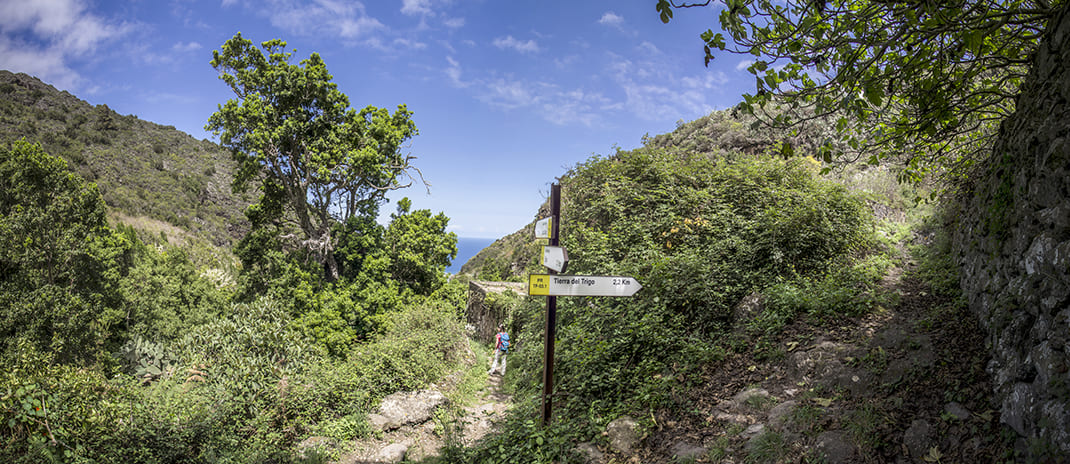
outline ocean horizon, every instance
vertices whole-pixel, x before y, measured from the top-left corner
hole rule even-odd
[[[458,254],[446,271],[452,274],[456,274],[460,272],[461,267],[470,259],[476,255],[477,253],[496,241],[498,239],[492,238],[479,238],[459,237],[457,242]]]

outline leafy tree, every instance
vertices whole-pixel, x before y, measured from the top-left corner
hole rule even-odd
[[[305,250],[321,264],[328,280],[336,280],[341,273],[333,252],[338,240],[332,233],[336,224],[346,222],[352,217],[376,211],[387,191],[406,187],[412,183],[412,156],[401,154],[402,144],[418,133],[409,111],[403,104],[392,114],[384,109],[369,106],[359,111],[351,109],[348,97],[339,91],[320,56],[314,53],[297,65],[290,64],[292,52],[286,52],[286,42],[277,39],[261,43],[262,51],[238,33],[214,52],[211,64],[237,97],[219,106],[206,125],[230,151],[240,166],[234,182],[235,189],[242,192],[253,182],[259,183],[263,196],[260,201],[260,224],[293,223],[300,236],[283,236],[293,247]],[[411,181],[405,184],[401,182],[406,175]]]
[[[26,347],[42,353],[53,353],[55,361],[77,364],[91,364],[116,343],[116,332],[122,323],[120,282],[122,269],[130,262],[130,242],[127,236],[115,233],[107,227],[104,202],[95,184],[90,184],[68,170],[65,162],[44,152],[40,146],[17,140],[8,149],[0,150],[0,315],[0,347],[3,357],[10,360],[16,351]]]
[[[807,120],[827,118],[835,123],[821,150],[825,161],[857,162],[863,157],[872,165],[895,160],[905,164],[900,180],[918,181],[927,178],[947,178],[960,175],[991,146],[1000,122],[1014,111],[1014,99],[1041,40],[1047,35],[1047,23],[1065,6],[1063,2],[1007,0],[985,0],[946,2],[884,2],[868,0],[790,0],[784,3],[767,0],[725,0],[719,26],[734,44],[727,43],[723,34],[708,30],[702,34],[707,67],[719,50],[754,57],[748,69],[756,78],[756,94],[744,96],[743,107],[768,123],[789,128]],[[674,8],[708,6],[712,1],[693,3],[659,0],[656,6],[663,22],[670,22]],[[785,144],[782,152],[790,155],[793,146]]]
[[[133,263],[120,285],[128,308],[126,320],[131,335],[138,335],[155,342],[173,341],[191,327],[205,323],[217,317],[224,306],[226,294],[199,273],[187,254],[181,248],[161,249],[149,247],[135,241]],[[134,235],[133,229],[120,226],[130,236]]]
[[[397,213],[392,215],[392,220],[385,233],[384,239],[386,251],[393,259],[388,269],[393,279],[407,286],[419,294],[428,295],[443,284],[445,269],[457,255],[457,237],[455,233],[446,231],[449,219],[442,213],[432,216],[430,210],[425,209],[410,212],[411,202],[407,197],[398,202]]]
[[[339,238],[339,242],[336,248],[336,258],[342,269],[342,276],[351,279],[355,279],[360,275],[373,275],[375,280],[382,280],[386,278],[385,273],[389,257],[383,255],[383,238],[386,228],[376,222],[376,214],[370,211],[366,214],[351,217],[343,224],[337,225],[341,230],[337,232]]]

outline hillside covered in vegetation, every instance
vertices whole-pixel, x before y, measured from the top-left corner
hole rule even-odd
[[[105,105],[94,106],[66,92],[61,92],[31,76],[0,70],[0,140],[5,144],[22,139],[40,144],[46,152],[64,159],[72,170],[88,181],[96,183],[107,206],[111,220],[134,226],[144,239],[159,242],[162,233],[166,242],[186,245],[187,249],[199,249],[196,258],[207,263],[232,261],[228,250],[250,227],[243,213],[250,200],[233,193],[231,187],[236,165],[228,153],[216,144],[206,140],[198,141],[174,128],[142,120],[133,115],[119,115]]]
[[[30,77],[3,73],[0,158],[0,364],[0,460],[12,462],[352,462],[363,443],[415,433],[444,443],[419,462],[980,462],[1066,460],[1062,442],[1045,440],[1066,432],[1030,415],[1026,400],[1057,406],[1066,395],[1058,349],[1062,296],[978,321],[967,306],[995,295],[960,291],[991,274],[1014,284],[1062,272],[1066,207],[1047,203],[1065,196],[1065,176],[1012,171],[1013,155],[992,156],[982,183],[952,185],[982,198],[967,215],[912,202],[923,182],[903,188],[895,179],[936,179],[940,173],[968,178],[958,162],[931,170],[912,153],[875,153],[864,166],[833,157],[840,143],[865,157],[868,141],[849,136],[827,141],[841,130],[819,116],[782,133],[729,109],[645,139],[644,147],[589,157],[562,173],[561,245],[570,252],[569,274],[632,276],[644,286],[633,298],[561,297],[556,320],[553,420],[541,425],[544,299],[505,292],[494,297],[511,337],[508,373],[491,383],[484,372],[488,347],[471,339],[464,326],[466,278],[524,280],[539,267],[530,226],[503,239],[465,265],[466,276],[451,279],[443,272],[458,250],[446,216],[400,201],[386,224],[376,222],[387,191],[402,189],[415,168],[401,149],[417,132],[408,107],[353,109],[316,53],[295,65],[281,39],[257,45],[237,34],[214,53],[211,64],[235,95],[207,120],[232,160],[227,165],[217,146],[52,91]],[[377,413],[392,394],[417,396],[418,391],[450,399],[427,424],[386,432]],[[465,441],[471,411],[504,411],[470,404],[488,387],[513,402],[501,421],[480,431],[479,441]],[[850,101],[856,125],[887,100],[870,88]],[[1059,165],[1066,154],[1023,143],[1037,166]],[[1022,179],[1041,179],[1052,194],[1032,198]],[[1002,373],[1020,363],[1026,369],[993,378],[985,369],[999,363]],[[1034,140],[1034,132],[1008,130],[1007,140]],[[996,302],[1039,299],[1027,289]],[[1010,120],[1049,129],[1046,118]],[[1000,388],[1024,395],[995,398]],[[1041,408],[1054,421],[1067,415]],[[977,264],[960,270],[962,255]],[[256,200],[233,196],[231,186]],[[995,342],[995,355],[978,347]]]

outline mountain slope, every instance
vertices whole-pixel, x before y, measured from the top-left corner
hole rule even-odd
[[[105,105],[93,106],[65,91],[61,92],[31,76],[0,70],[0,143],[6,144],[22,138],[40,144],[47,152],[66,159],[73,171],[98,185],[108,206],[110,219],[131,225],[156,241],[165,239],[173,244],[204,245],[208,248],[228,249],[249,227],[242,210],[250,202],[233,194],[230,188],[234,164],[225,150],[208,140],[199,141],[171,126],[165,126],[138,119],[135,115],[120,116]]]
[[[762,125],[755,125],[756,119],[733,109],[715,111],[693,121],[679,123],[673,131],[663,134],[643,136],[644,149],[666,151],[679,154],[702,154],[715,159],[736,154],[757,155],[781,154],[783,149],[782,140],[790,140],[797,154],[818,154],[818,142],[825,139],[820,135],[827,132],[826,122],[822,120],[811,121],[799,127],[799,133],[785,138],[783,131],[778,131]],[[460,273],[487,279],[502,280],[520,279],[528,268],[539,269],[537,261],[538,245],[532,234],[535,222],[539,219],[549,215],[548,202],[543,204],[535,218],[522,229],[498,240],[478,253],[462,266]]]

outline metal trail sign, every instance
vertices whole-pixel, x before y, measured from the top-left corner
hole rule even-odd
[[[534,230],[534,234],[536,239],[550,239],[552,235],[552,225],[555,219],[552,217],[548,217],[540,220],[536,222]]]
[[[541,264],[550,270],[556,273],[565,272],[568,262],[568,257],[567,252],[563,247],[549,246],[543,246],[543,251],[541,259]]]
[[[561,296],[605,296],[628,297],[633,295],[642,288],[639,282],[632,277],[612,276],[579,276],[557,275],[530,275],[528,295]]]

